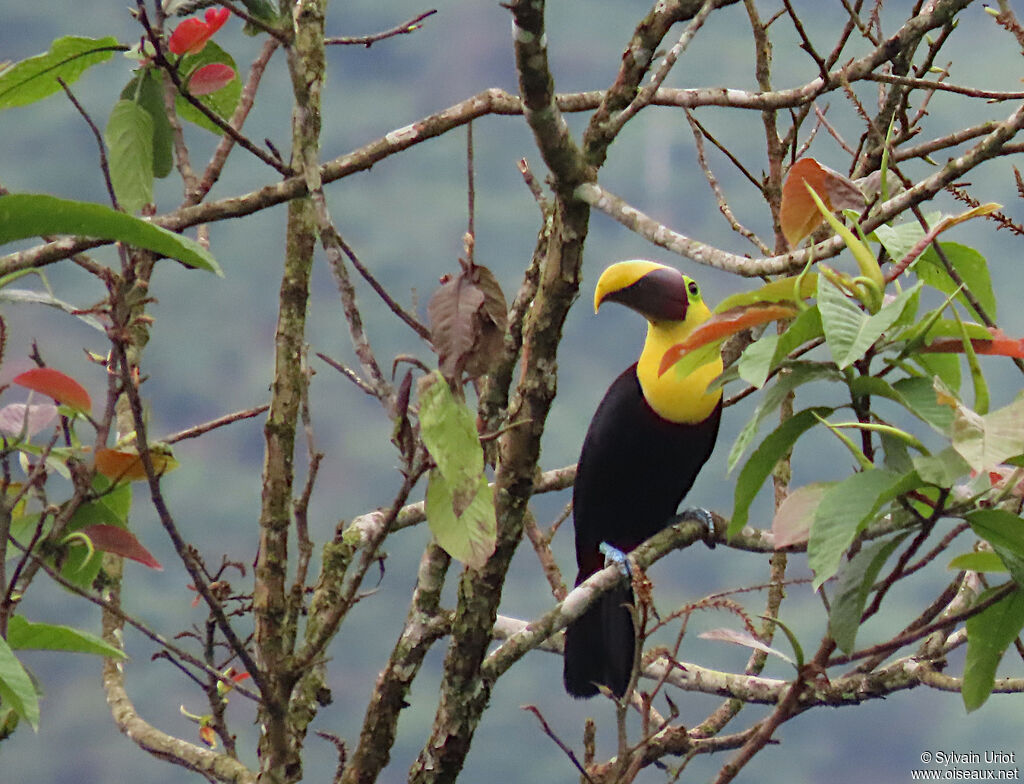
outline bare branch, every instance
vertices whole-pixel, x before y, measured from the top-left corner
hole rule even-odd
[[[419,14],[404,22],[392,28],[375,34],[353,37],[329,37],[323,42],[327,45],[361,45],[369,48],[376,42],[401,35],[412,33],[421,28],[424,20],[438,12],[435,8]]]

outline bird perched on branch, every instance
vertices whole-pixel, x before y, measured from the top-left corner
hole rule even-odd
[[[721,410],[721,390],[707,391],[708,383],[723,371],[720,356],[681,379],[673,367],[659,376],[663,354],[711,316],[696,282],[672,268],[654,262],[636,260],[617,263],[605,270],[598,282],[594,297],[595,313],[604,302],[619,302],[644,316],[649,323],[641,357],[612,383],[595,412],[583,443],[573,494],[573,508],[578,571],[576,586],[605,565],[600,545],[608,544],[625,554],[673,521],[679,505],[712,451],[718,432]],[[629,583],[612,588],[565,630],[564,683],[567,692],[576,697],[594,696],[603,685],[620,698],[628,686],[634,663],[635,631],[630,607],[635,599]]]

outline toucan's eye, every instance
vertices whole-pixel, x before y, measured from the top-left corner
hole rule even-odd
[[[699,288],[696,282],[690,281],[688,285],[688,290],[690,295],[696,297],[699,293]]]

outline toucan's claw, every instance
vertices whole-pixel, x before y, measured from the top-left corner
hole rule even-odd
[[[706,509],[698,507],[688,508],[683,510],[674,517],[672,521],[673,525],[686,521],[693,521],[699,523],[703,529],[702,539],[709,548],[713,549],[716,545],[714,517],[710,511]]]
[[[621,574],[627,578],[632,579],[632,570],[627,554],[607,542],[602,542],[599,546],[599,550],[605,557],[605,567],[613,564],[617,565]]]

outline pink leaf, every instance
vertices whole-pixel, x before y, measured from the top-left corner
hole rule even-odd
[[[776,656],[792,664],[793,660],[787,655],[752,636],[749,632],[723,628],[719,628],[702,632],[698,636],[703,639],[727,642],[743,646]]]
[[[229,84],[236,76],[234,69],[224,63],[211,63],[196,70],[192,75],[188,84],[189,91],[195,96],[202,96],[216,92]]]
[[[806,543],[817,506],[830,483],[812,483],[793,490],[779,507],[772,522],[773,537],[776,550]]]
[[[132,533],[125,529],[116,526],[104,524],[96,524],[82,529],[81,533],[87,536],[97,550],[113,553],[136,561],[156,570],[163,570],[162,566],[155,558],[139,541]]]
[[[36,404],[12,403],[0,409],[0,431],[12,435],[17,436],[21,434],[24,427],[26,436],[31,436],[47,427],[57,416],[57,407],[51,404]]]

